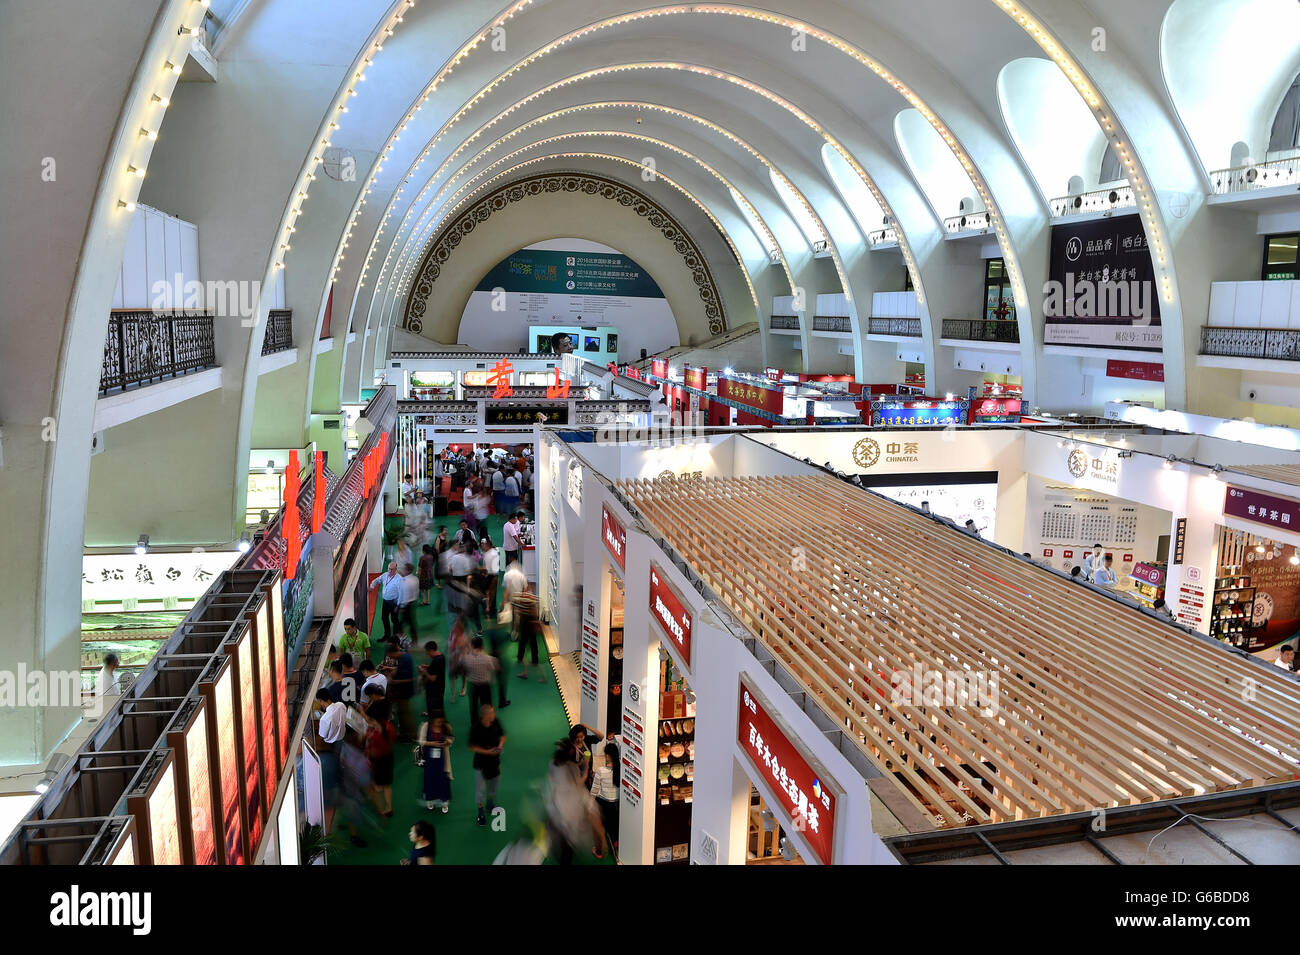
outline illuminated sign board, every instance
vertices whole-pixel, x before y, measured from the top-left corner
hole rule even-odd
[[[965,425],[970,404],[967,400],[944,401],[915,400],[895,401],[877,401],[871,401],[871,425],[876,426],[913,427],[944,427]]]
[[[691,664],[692,620],[691,614],[673,588],[668,583],[659,567],[652,562],[650,568],[650,585],[649,606],[652,617],[668,637],[679,653],[685,668],[689,669]]]

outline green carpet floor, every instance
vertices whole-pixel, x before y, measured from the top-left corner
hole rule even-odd
[[[437,865],[488,865],[507,844],[529,833],[529,821],[540,818],[543,784],[555,741],[566,735],[570,726],[542,643],[542,669],[531,669],[528,680],[518,679],[514,655],[517,644],[508,643],[505,658],[510,705],[497,713],[507,737],[496,804],[504,810],[497,827],[477,827],[471,752],[466,748],[471,718],[467,698],[459,695],[459,680],[447,689],[446,713],[456,738],[452,751],[453,780],[451,810],[446,814],[425,809],[422,798],[423,770],[414,765],[412,744],[398,743],[393,793],[393,819],[361,823],[358,834],[369,843],[365,848],[349,846],[341,812],[336,822],[344,848],[330,852],[330,865],[392,865],[407,857],[411,846],[408,836],[411,825],[421,818],[432,822],[437,832]],[[421,646],[430,638],[446,649],[447,621],[442,591],[434,589],[428,607],[417,607],[418,641],[413,653],[417,666],[429,659]],[[605,860],[596,860],[589,851],[577,853],[576,864],[613,864],[607,848]],[[494,542],[500,547],[503,517],[493,516],[487,520]],[[459,515],[435,519],[435,527],[446,525],[451,533],[458,527]],[[384,635],[378,612],[369,630],[373,640]],[[423,694],[417,694],[412,707],[417,716],[423,708]],[[382,650],[372,654],[377,661]]]

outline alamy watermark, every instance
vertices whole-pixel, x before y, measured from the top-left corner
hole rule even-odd
[[[85,717],[97,717],[115,700],[114,696],[102,694],[94,683],[97,678],[94,674],[85,674],[79,670],[56,670],[30,669],[21,661],[15,670],[6,669],[0,670],[0,709],[77,707],[82,709]]]
[[[894,670],[891,680],[891,704],[895,706],[970,708],[980,710],[985,717],[996,717],[1000,708],[1000,672],[993,671],[957,669],[948,670],[926,667],[918,661],[910,671]]]
[[[647,445],[654,448],[703,443],[707,440],[701,415],[697,413],[685,415],[675,412],[669,415],[652,418],[649,424],[638,423],[636,419],[644,419],[643,413],[627,410],[625,406],[621,405],[618,411],[602,411],[597,415],[595,443],[610,445]]]
[[[1109,269],[1103,269],[1100,280],[1086,279],[1076,280],[1073,272],[1066,272],[1064,282],[1050,280],[1043,285],[1044,302],[1043,310],[1046,315],[1060,317],[1105,317],[1118,316],[1132,319],[1134,325],[1149,325],[1155,316],[1154,307],[1155,297],[1151,282],[1116,278],[1110,274]]]
[[[150,309],[160,313],[178,309],[199,309],[212,311],[217,318],[239,318],[245,327],[255,324],[263,286],[259,280],[199,281],[194,279],[186,280],[181,273],[175,273],[171,280],[161,279],[152,284],[151,290]]]

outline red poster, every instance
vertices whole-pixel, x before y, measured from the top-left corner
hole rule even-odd
[[[314,488],[313,509],[311,525],[312,533],[316,533],[321,530],[325,513],[326,483],[324,477],[324,451],[317,450],[314,456],[315,471],[314,478]]]
[[[765,377],[772,381],[778,381],[782,380],[784,373],[782,369],[774,367],[765,367]]]
[[[726,398],[739,404],[766,411],[777,416],[781,416],[784,409],[784,392],[778,388],[768,388],[758,384],[719,377],[717,384],[719,397]],[[775,423],[769,419],[740,410],[737,417],[737,425],[752,425],[757,424],[770,427]]]
[[[659,378],[666,378],[668,374],[668,363],[666,359],[652,359],[651,372],[652,375]]]
[[[1106,377],[1123,379],[1164,382],[1164,369],[1162,364],[1119,360],[1107,360]]]
[[[788,828],[802,833],[823,865],[832,865],[837,801],[829,778],[823,780],[803,753],[769,714],[763,700],[741,675],[737,740],[762,782],[776,794],[778,805],[786,814]]]
[[[649,605],[653,619],[657,622],[679,651],[685,668],[689,669],[691,664],[692,617],[681,600],[664,578],[657,565],[652,562],[650,569],[650,594]]]
[[[201,865],[213,865],[217,863],[217,854],[213,828],[212,798],[208,744],[207,711],[201,707],[185,736],[184,749],[186,757],[186,775],[192,848],[190,864]]]
[[[687,387],[702,391],[706,390],[707,384],[707,368],[687,366],[684,375],[684,383]]]
[[[1020,398],[997,397],[985,397],[974,400],[971,404],[969,423],[1019,423],[1022,410],[1022,402]]]
[[[619,566],[625,570],[625,553],[626,535],[624,527],[610,513],[606,507],[602,505],[602,538],[606,547],[615,559]]]

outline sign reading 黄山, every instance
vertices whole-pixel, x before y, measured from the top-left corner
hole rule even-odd
[[[690,669],[691,662],[692,617],[681,599],[665,579],[658,566],[652,562],[650,568],[650,583],[649,606],[652,617],[668,637],[680,656],[685,669]]]
[[[737,742],[761,780],[775,793],[777,804],[771,808],[784,812],[786,826],[803,835],[822,864],[832,865],[838,788],[826,774],[815,767],[815,763],[779,724],[770,712],[765,700],[751,684],[749,679],[743,672],[740,678],[739,713],[737,731]]]
[[[1049,280],[1044,287],[1045,343],[1154,351],[1162,350],[1159,298],[1151,254],[1140,216],[1135,214],[1052,226]]]

